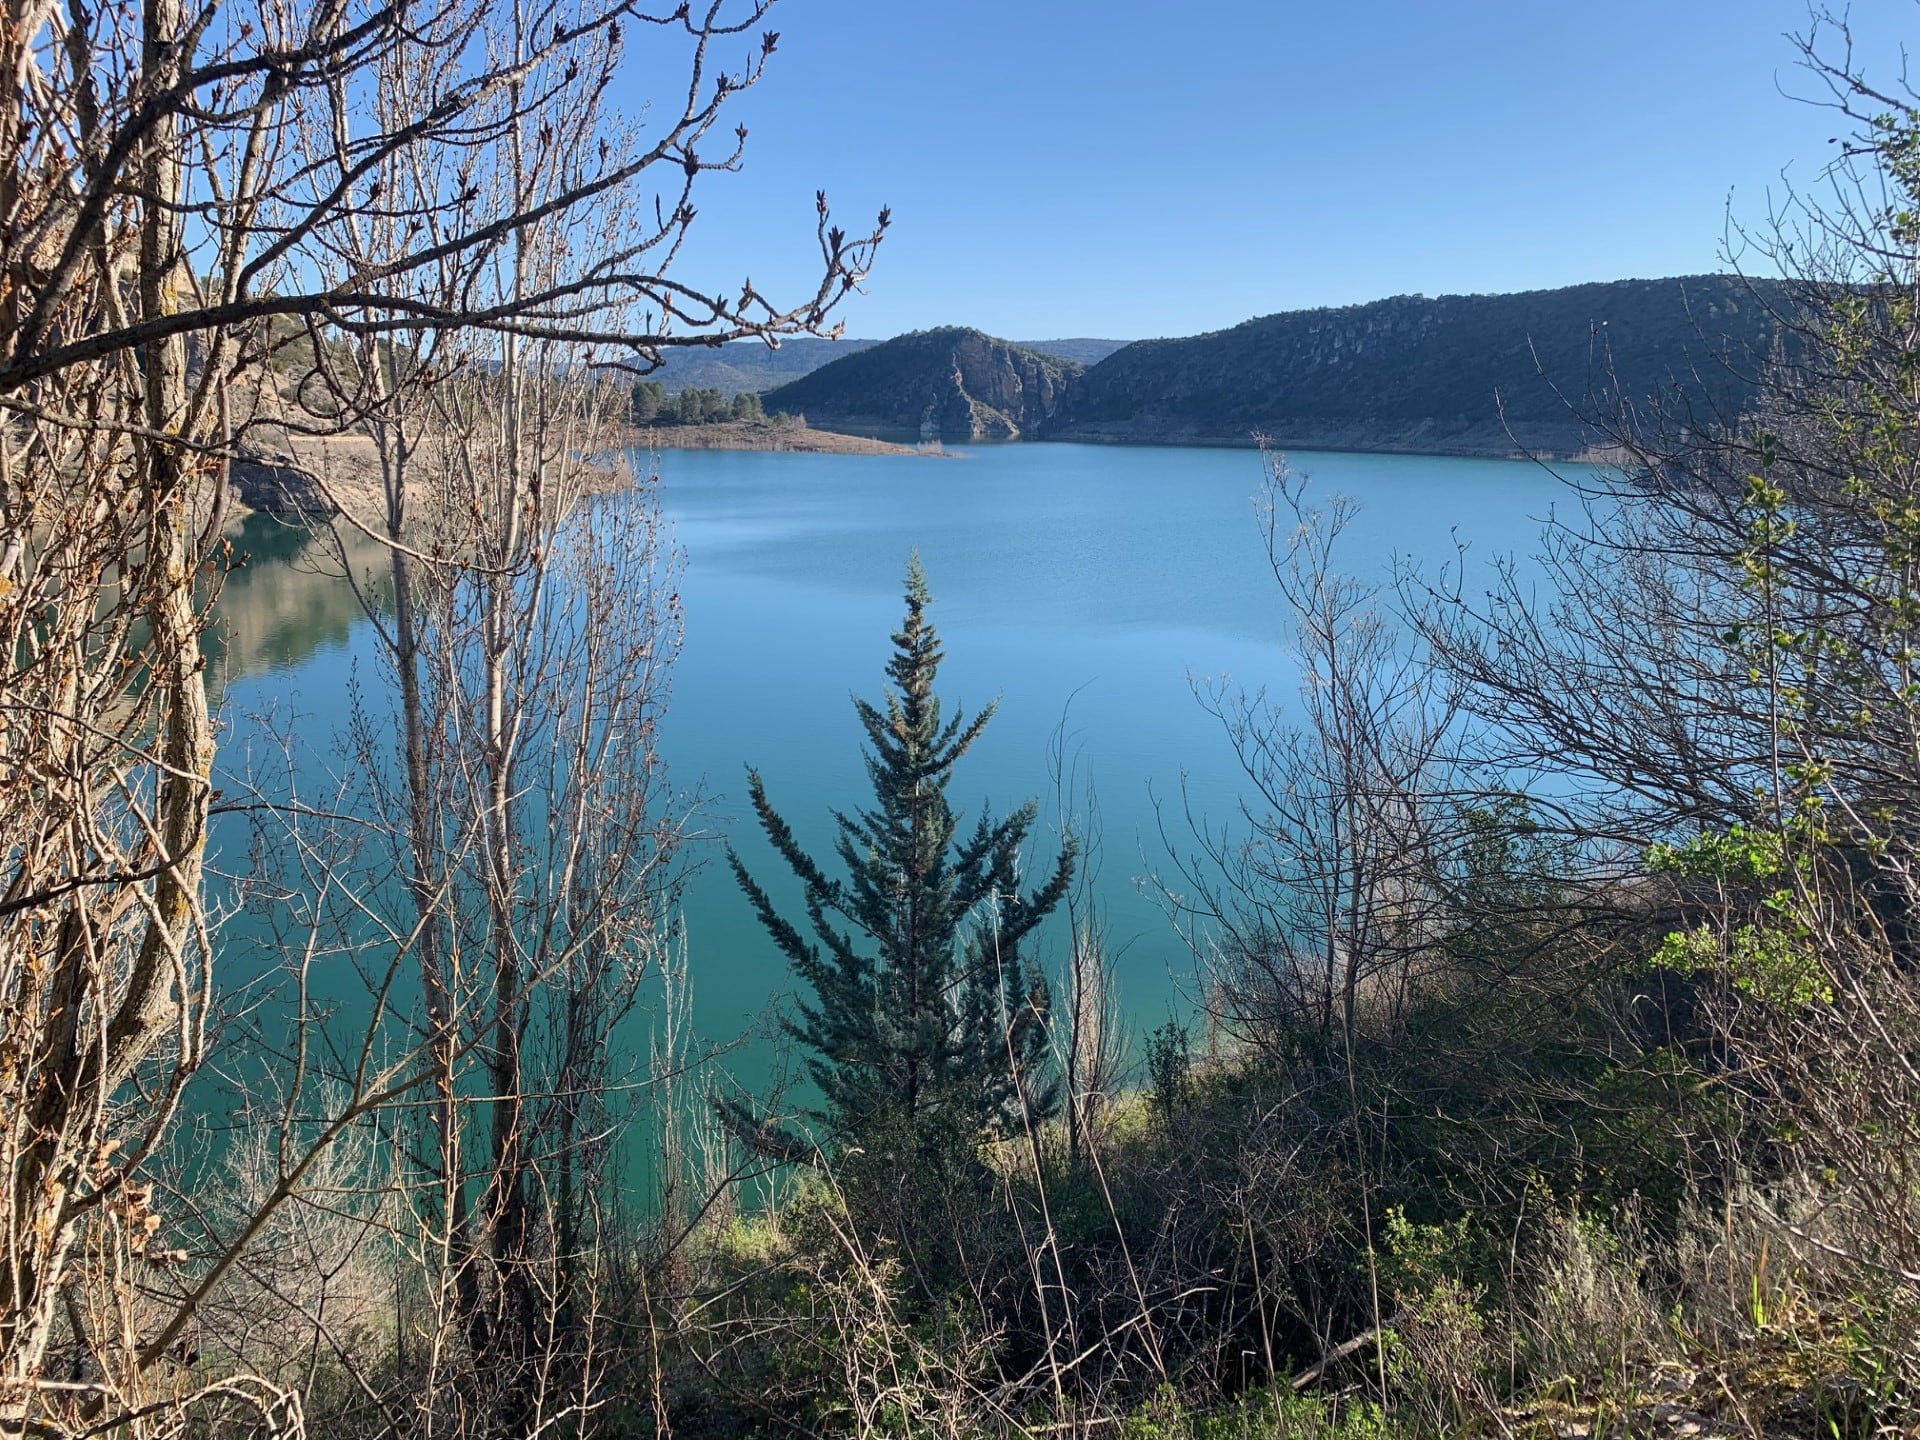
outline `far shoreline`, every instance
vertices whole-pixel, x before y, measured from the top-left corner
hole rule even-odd
[[[1486,459],[1538,464],[1623,465],[1629,457],[1616,445],[1609,445],[1602,436],[1583,439],[1564,434],[1517,437],[1507,432],[1432,436],[1404,430],[1392,433],[1353,427],[1281,434],[1250,431],[1240,433],[1186,432],[1171,427],[1085,428],[1033,435],[945,441],[965,447],[1076,445],[1106,448],[1271,450],[1275,452],[1367,454],[1454,459]],[[790,450],[851,454],[954,454],[937,448],[942,442],[910,443],[910,430],[855,418],[834,417],[839,429],[810,424],[803,418],[790,422],[795,431],[781,432],[778,422],[722,422],[709,425],[651,427],[655,440],[656,448]],[[804,438],[801,444],[778,443],[781,435],[795,433]]]

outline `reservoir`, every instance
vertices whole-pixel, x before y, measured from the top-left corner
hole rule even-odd
[[[757,926],[722,859],[728,842],[778,898],[798,894],[744,810],[744,766],[761,770],[771,799],[811,854],[830,857],[833,809],[869,800],[851,696],[879,700],[908,557],[919,552],[946,654],[939,688],[949,711],[996,703],[998,712],[948,788],[964,822],[1038,799],[1033,871],[1049,862],[1063,822],[1089,831],[1090,899],[1103,914],[1124,1012],[1143,1030],[1195,1004],[1194,934],[1177,920],[1181,857],[1194,853],[1195,826],[1234,833],[1246,785],[1206,693],[1262,692],[1283,721],[1298,690],[1260,504],[1265,462],[1252,450],[1016,444],[963,449],[943,458],[680,450],[655,456],[663,521],[679,551],[684,634],[663,732],[664,755],[694,832],[684,910],[695,1029],[711,1043],[759,1032],[792,989],[784,962]],[[386,683],[362,606],[316,543],[258,516],[239,542],[254,558],[230,579],[223,601],[225,765],[270,767],[285,750],[310,793],[342,779],[350,695],[378,696]],[[1395,567],[1469,567],[1533,551],[1543,522],[1569,492],[1538,464],[1502,460],[1304,453],[1289,457],[1317,505],[1343,495],[1360,507],[1336,554],[1342,571],[1380,585],[1388,606]],[[749,1085],[768,1064],[769,1041],[748,1039],[728,1061]],[[229,925],[230,947],[286,945],[241,916]],[[1055,920],[1034,953],[1056,967],[1064,952],[1064,926]],[[350,1012],[356,977],[344,973],[316,987]],[[217,835],[228,869],[240,868],[241,830],[226,823]],[[251,971],[266,957],[235,954],[226,974]]]

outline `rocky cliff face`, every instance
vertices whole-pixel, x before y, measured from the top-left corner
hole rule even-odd
[[[313,472],[300,465],[291,455],[243,450],[231,460],[229,472],[232,494],[248,509],[275,516],[292,517],[314,516],[327,518],[338,510]]]
[[[1031,438],[1058,412],[1069,387],[1084,368],[968,329],[948,328],[907,335],[844,358],[764,395],[766,410],[803,413],[814,427],[887,438],[960,443]]]

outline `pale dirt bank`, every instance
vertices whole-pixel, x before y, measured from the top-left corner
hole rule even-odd
[[[939,448],[912,446],[813,428],[801,422],[767,421],[726,422],[693,426],[667,425],[635,427],[630,431],[633,447],[644,450],[709,450],[714,449],[858,455],[936,456],[950,459]]]

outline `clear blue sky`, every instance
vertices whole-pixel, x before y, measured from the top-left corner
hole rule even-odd
[[[896,222],[867,291],[845,309],[848,334],[879,336],[961,322],[1014,338],[1188,334],[1276,311],[1414,292],[1496,291],[1724,268],[1729,218],[1760,226],[1783,181],[1815,185],[1839,121],[1786,95],[1815,93],[1785,35],[1807,28],[1805,0],[964,0],[781,0],[771,17],[782,43],[762,86],[739,98],[733,116],[752,130],[744,173],[710,179],[681,279],[794,293],[809,275],[813,194],[822,186],[850,229],[891,204]],[[1851,9],[1861,59],[1883,79],[1898,76],[1902,41],[1920,36],[1915,0],[1857,0]]]

